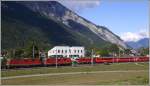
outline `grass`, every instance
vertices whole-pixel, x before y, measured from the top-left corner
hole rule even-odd
[[[42,67],[34,68],[19,70],[8,70],[2,71],[2,77],[15,76],[23,75],[36,74],[40,74],[55,73],[59,73],[74,72],[83,72],[98,71],[107,71],[112,70],[110,71],[115,70],[148,70],[149,64],[147,63],[137,63],[141,65],[137,65],[134,63],[118,63],[120,64],[114,63],[116,64],[107,65],[101,64],[97,64],[93,66],[85,66],[81,65],[83,66],[73,67],[69,66],[56,68],[50,67]]]
[[[145,71],[141,72],[119,72],[121,73],[115,72],[110,72],[112,73],[104,72],[100,73],[86,74],[67,75],[64,75],[46,76],[33,77],[27,78],[18,78],[14,79],[2,80],[2,84],[5,85],[13,85],[11,84],[16,85],[148,85],[148,71]]]
[[[125,85],[148,85],[149,81],[148,83],[149,79],[148,75],[144,76],[146,75],[137,75],[135,76],[133,78],[133,76],[129,78],[129,77],[126,79],[116,80],[112,82],[106,82],[109,83],[110,85],[114,84],[121,85],[127,84]],[[136,72],[135,74],[137,74]],[[106,84],[105,82],[104,84]],[[129,75],[130,75],[130,74],[129,73]],[[139,77],[140,77],[140,78],[139,79]]]

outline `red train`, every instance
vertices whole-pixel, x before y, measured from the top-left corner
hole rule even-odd
[[[72,60],[69,58],[56,58],[58,59],[54,58],[47,58],[43,61],[45,62],[39,61],[41,60],[37,58],[35,59],[12,59],[7,61],[6,65],[10,67],[24,67],[39,66],[45,66],[52,65],[56,65],[56,63],[59,65],[70,65],[72,64]],[[80,58],[76,59],[76,62],[79,64],[88,64],[92,62],[97,63],[110,63],[125,62],[147,62],[149,61],[149,57],[136,57],[120,58],[114,58],[110,57],[112,58],[92,58],[94,59],[90,58]]]
[[[38,66],[42,66],[55,65],[56,63],[57,60],[57,65],[58,64],[59,65],[70,65],[72,62],[70,58],[57,58],[58,59],[56,60],[56,58],[49,58],[45,59],[43,63],[40,59],[37,59],[39,58],[33,59],[27,58],[29,59],[15,59],[7,60],[6,64],[7,68],[16,67],[25,67]]]

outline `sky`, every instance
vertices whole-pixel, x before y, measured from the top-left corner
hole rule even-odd
[[[124,41],[137,41],[143,38],[148,37],[148,30],[149,16],[148,9],[149,11],[148,1],[150,0],[60,0],[59,2],[61,3],[78,14],[79,15],[92,22],[96,24],[101,26],[105,26],[114,33],[121,37]]]

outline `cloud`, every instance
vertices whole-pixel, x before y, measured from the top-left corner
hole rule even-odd
[[[56,0],[71,10],[78,13],[83,11],[84,10],[88,8],[92,8],[98,6],[100,4],[100,0]]]
[[[135,42],[139,40],[144,38],[148,38],[149,36],[149,34],[147,30],[141,30],[138,32],[134,32],[136,33],[130,32],[126,32],[121,35],[121,38],[125,41],[134,41]]]

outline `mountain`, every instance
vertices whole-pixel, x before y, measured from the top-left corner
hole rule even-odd
[[[126,42],[126,44],[135,49],[141,48],[142,47],[146,48],[149,47],[149,38],[142,38],[144,39],[140,39],[140,40],[136,42],[132,41]]]
[[[2,1],[1,5],[2,27],[1,31],[2,35],[2,49],[8,49],[13,48],[22,47],[26,46],[34,41],[40,46],[44,48],[48,48],[53,46],[60,45],[79,46],[77,45],[84,46],[90,48],[103,48],[112,44],[113,43],[117,44],[125,48],[127,47],[125,43],[116,35],[110,31],[110,30],[103,26],[100,26],[96,25],[73,12],[59,3],[55,1],[24,1],[26,2],[20,1],[15,1],[17,2],[11,1]]]

